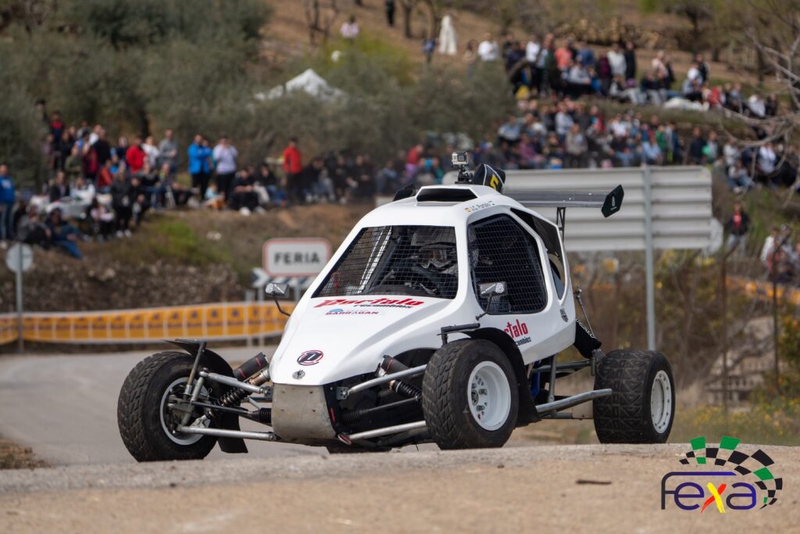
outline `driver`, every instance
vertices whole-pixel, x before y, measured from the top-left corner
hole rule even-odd
[[[413,258],[418,266],[412,270],[419,274],[421,279],[418,283],[430,294],[452,298],[455,294],[457,287],[457,277],[458,273],[456,248],[454,232],[452,228],[439,228],[423,227],[416,232],[412,239],[412,245],[418,249]]]

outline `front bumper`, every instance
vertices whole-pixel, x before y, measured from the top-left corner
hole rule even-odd
[[[329,408],[323,386],[302,386],[275,384],[273,389],[272,426],[274,432],[283,441],[308,444],[316,444],[336,440],[336,433],[331,423]]]

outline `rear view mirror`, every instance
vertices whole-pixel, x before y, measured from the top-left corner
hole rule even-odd
[[[479,290],[480,296],[485,298],[489,298],[493,296],[500,296],[506,294],[507,288],[506,282],[495,282],[491,283],[485,283],[479,285]]]
[[[265,287],[265,293],[272,298],[279,312],[286,316],[290,316],[290,314],[286,312],[281,308],[277,298],[285,298],[288,294],[289,289],[289,285],[285,283],[268,283]]]
[[[484,312],[476,316],[476,321],[480,319],[487,314],[492,307],[493,298],[502,296],[507,293],[507,282],[502,281],[496,282],[479,284],[479,297],[488,299],[486,307]]]
[[[289,285],[285,283],[268,283],[265,287],[265,294],[276,299],[279,298],[285,298],[288,294],[289,289]]]

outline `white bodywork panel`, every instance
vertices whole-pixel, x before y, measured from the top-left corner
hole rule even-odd
[[[515,201],[483,185],[425,186],[420,191],[455,189],[471,191],[477,198],[463,202],[422,201],[414,197],[387,204],[372,211],[359,222],[299,302],[286,326],[282,340],[272,359],[270,371],[274,383],[299,386],[319,386],[356,376],[374,373],[384,355],[394,356],[413,349],[438,349],[442,344],[440,333],[442,327],[480,322],[482,328],[493,328],[506,333],[518,346],[525,364],[549,357],[572,345],[575,339],[575,310],[566,256],[563,252],[564,292],[558,298],[544,243],[534,231],[512,212],[512,208],[532,215],[554,229],[553,224]],[[458,264],[458,290],[454,299],[395,295],[374,295],[313,298],[316,292],[363,228],[385,226],[445,226],[455,228]],[[538,246],[547,292],[547,304],[541,312],[530,314],[488,314],[476,319],[483,311],[474,292],[469,263],[467,229],[469,224],[499,214],[509,215],[526,231],[532,234]],[[465,338],[465,334],[451,334],[450,340]],[[308,354],[306,365],[301,365],[297,359]],[[560,234],[559,245],[563,251]]]

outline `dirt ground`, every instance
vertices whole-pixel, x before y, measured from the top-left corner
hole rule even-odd
[[[280,60],[287,57],[300,56],[309,52],[308,31],[302,2],[279,2],[268,0],[274,9],[264,36],[265,56]],[[420,39],[406,39],[403,35],[403,17],[398,3],[395,16],[395,26],[391,29],[386,23],[383,1],[366,0],[363,7],[355,7],[348,3],[344,3],[331,29],[332,40],[338,39],[340,26],[351,14],[355,15],[362,30],[371,35],[380,35],[405,51],[413,61],[424,62]],[[495,18],[488,18],[460,9],[449,10],[455,17],[454,25],[458,36],[458,53],[451,57],[435,54],[433,63],[464,65],[462,55],[470,39],[482,40],[486,32],[490,32],[500,41],[498,24]],[[642,13],[635,0],[618,0],[611,14],[621,17],[622,23],[656,31],[667,28],[688,26],[688,21],[676,15],[660,13]],[[752,75],[744,72],[731,72],[725,63],[711,62],[706,58],[710,65],[714,80],[737,81],[747,84],[754,84],[756,80]],[[689,52],[670,50],[669,53],[677,79],[682,80],[690,67],[692,56]],[[658,51],[642,48],[637,51],[640,76],[648,67]],[[414,33],[421,33],[424,22],[418,15],[413,20]],[[520,26],[512,26],[517,39],[525,41],[528,37]],[[593,46],[597,54],[605,53],[608,47]]]
[[[766,450],[776,462],[773,470],[787,482],[777,504],[766,509],[721,514],[712,506],[703,513],[682,511],[668,503],[666,510],[660,510],[660,485],[663,474],[681,467],[676,460],[688,445],[660,446],[564,446],[508,448],[498,450],[362,455],[328,457],[318,456],[195,463],[94,467],[79,466],[30,472],[6,471],[0,478],[0,531],[7,533],[140,532],[182,533],[263,530],[273,532],[544,532],[556,528],[560,532],[624,533],[725,532],[796,532],[800,516],[797,487],[793,482],[800,474],[800,449],[771,447]]]

